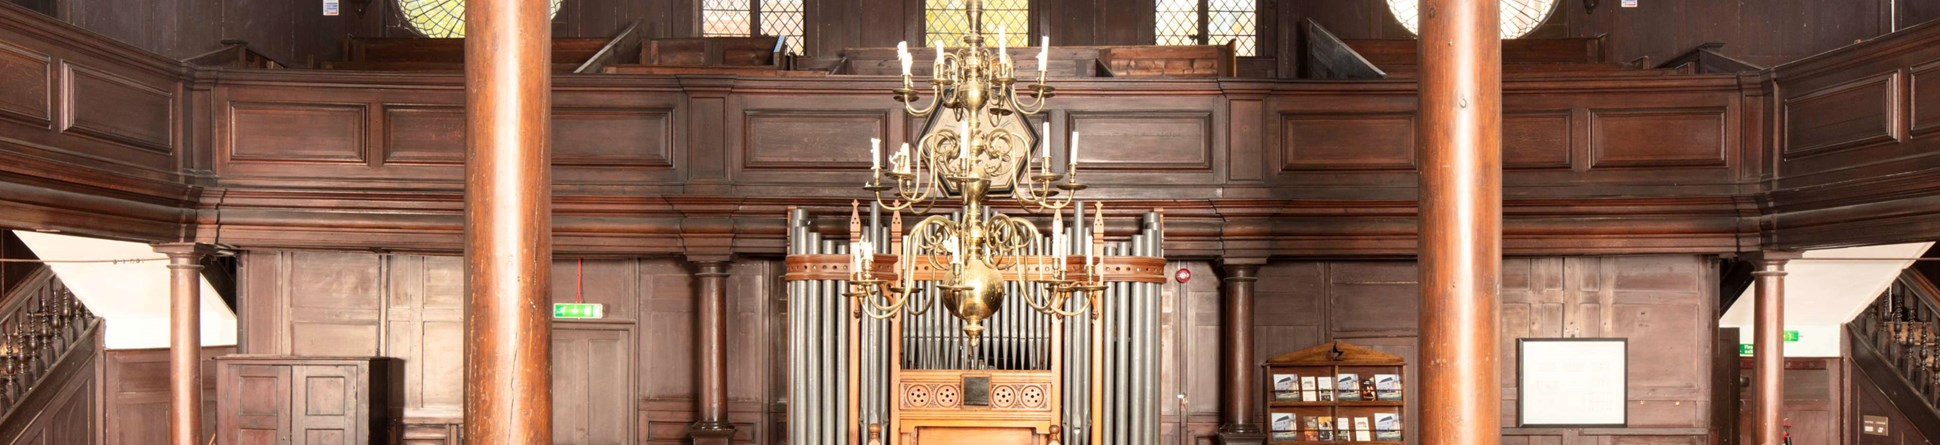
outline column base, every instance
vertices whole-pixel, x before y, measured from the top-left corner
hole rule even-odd
[[[697,422],[689,427],[689,432],[693,445],[729,445],[736,431],[732,424],[721,422]]]
[[[1254,425],[1226,425],[1221,427],[1217,435],[1216,443],[1222,445],[1264,445],[1268,437],[1266,433]]]

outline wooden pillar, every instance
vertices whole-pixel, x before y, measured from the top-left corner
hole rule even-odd
[[[200,300],[202,259],[212,251],[209,245],[190,243],[168,243],[153,245],[154,251],[168,256],[170,275],[170,339],[169,362],[170,392],[168,416],[170,445],[203,445],[200,435],[203,429],[201,368],[199,362],[201,353]]]
[[[464,437],[469,445],[552,444],[552,415],[550,349],[551,190],[548,137],[550,118],[550,26],[548,2],[525,0],[469,0],[466,9],[465,69],[468,142],[465,175],[465,255],[466,305]]]
[[[735,431],[728,417],[728,399],[726,361],[727,307],[726,285],[728,261],[725,257],[695,260],[697,268],[697,345],[699,369],[699,401],[695,423],[689,428],[693,443],[699,445],[728,444]]]
[[[1226,259],[1222,264],[1224,275],[1223,280],[1221,318],[1222,323],[1220,388],[1221,400],[1221,425],[1218,436],[1220,444],[1263,444],[1267,438],[1254,413],[1254,401],[1260,397],[1262,389],[1257,380],[1256,373],[1259,365],[1254,358],[1255,348],[1253,310],[1255,285],[1259,269],[1265,263],[1264,259]]]
[[[1409,386],[1420,394],[1420,444],[1475,445],[1500,443],[1501,380],[1497,352],[1500,348],[1498,322],[1501,252],[1501,59],[1497,0],[1423,0],[1420,4],[1419,156],[1420,162],[1420,384]]]
[[[1785,366],[1783,335],[1784,329],[1783,310],[1785,267],[1788,261],[1798,257],[1797,252],[1781,251],[1765,251],[1756,258],[1757,269],[1753,273],[1755,278],[1754,361],[1755,375],[1753,393],[1754,404],[1753,433],[1753,445],[1780,445],[1783,441],[1783,375]]]

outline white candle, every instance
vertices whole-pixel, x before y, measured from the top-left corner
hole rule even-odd
[[[935,40],[934,45],[936,52],[936,59],[935,64],[941,66],[944,62],[944,46],[942,40]]]
[[[1062,269],[1064,253],[1068,247],[1063,241],[1064,231],[1061,214],[1054,212],[1054,220],[1052,228],[1053,236],[1053,254],[1059,260],[1058,265]]]
[[[909,153],[909,143],[903,143],[896,156],[895,156],[897,164],[895,166],[896,171],[900,173],[908,173],[910,168]]]
[[[1048,36],[1042,36],[1040,51],[1037,58],[1039,71],[1044,71],[1047,69],[1048,53],[1049,44],[1048,43]]]
[[[1073,131],[1071,137],[1069,152],[1069,158],[1068,160],[1070,164],[1076,164],[1078,161],[1078,152],[1080,136],[1080,132]]]
[[[1007,32],[1004,26],[1000,25],[998,31],[998,44],[999,52],[1001,58],[1003,53],[1007,48]]]
[[[1043,131],[1040,133],[1043,140],[1041,140],[1041,149],[1042,155],[1048,162],[1050,147],[1049,148],[1050,132],[1050,123],[1048,119],[1043,124]]]
[[[881,140],[878,138],[871,138],[871,156],[872,170],[880,170],[880,146]]]
[[[910,76],[912,72],[913,58],[907,49],[907,42],[899,42],[898,47],[898,58],[901,65],[903,76]]]

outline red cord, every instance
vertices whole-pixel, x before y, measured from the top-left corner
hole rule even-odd
[[[583,258],[578,258],[577,261],[575,299],[575,303],[583,303],[583,277],[584,263]]]

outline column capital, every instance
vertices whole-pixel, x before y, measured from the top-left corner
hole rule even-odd
[[[201,243],[183,242],[176,243],[161,243],[151,244],[153,251],[167,255],[171,258],[191,258],[198,261],[203,257],[213,254],[215,250],[213,245]]]
[[[1782,268],[1788,261],[1802,258],[1802,252],[1794,250],[1764,250],[1750,254],[1746,259],[1762,267],[1773,266]]]

